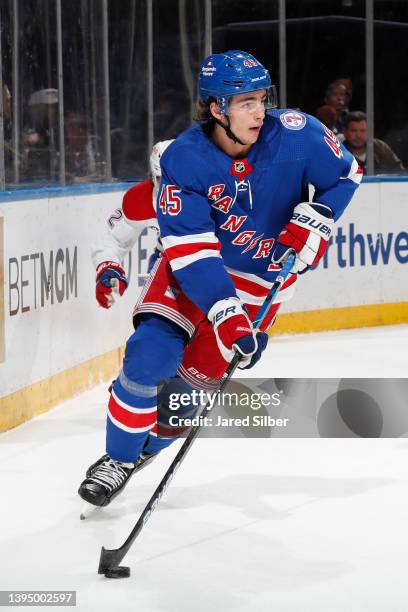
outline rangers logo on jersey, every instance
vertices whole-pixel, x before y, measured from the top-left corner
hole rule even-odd
[[[306,117],[302,114],[294,111],[284,112],[281,116],[280,114],[280,119],[284,127],[294,130],[298,130],[303,129],[306,124]]]

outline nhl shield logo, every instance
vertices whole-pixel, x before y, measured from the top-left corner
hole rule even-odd
[[[298,130],[302,129],[306,124],[306,117],[302,114],[298,112],[294,111],[289,111],[280,115],[280,119],[284,127],[293,130]]]
[[[251,173],[253,169],[249,162],[245,159],[237,159],[239,160],[234,160],[231,166],[230,170],[230,174],[237,176],[240,180],[244,180],[247,175]]]

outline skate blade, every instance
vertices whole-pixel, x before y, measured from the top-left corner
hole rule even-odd
[[[93,516],[96,512],[101,510],[101,508],[102,507],[93,505],[85,501],[80,514],[80,520],[84,520]]]

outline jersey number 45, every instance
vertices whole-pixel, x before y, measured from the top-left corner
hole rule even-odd
[[[182,191],[175,185],[163,185],[161,191],[159,201],[159,206],[161,210],[163,215],[168,214],[173,215],[177,215],[181,212],[182,206],[181,198],[177,195]]]

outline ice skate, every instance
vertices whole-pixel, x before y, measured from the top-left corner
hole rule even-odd
[[[107,506],[122,490],[126,485],[134,473],[141,470],[153,461],[157,454],[148,454],[142,452],[135,463],[127,463],[113,460],[106,454],[88,468],[85,479],[81,484],[78,491],[79,495],[87,504],[91,504],[91,507],[85,506],[81,513],[81,519],[87,518],[94,508]]]

